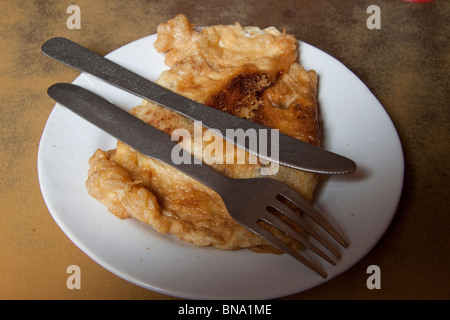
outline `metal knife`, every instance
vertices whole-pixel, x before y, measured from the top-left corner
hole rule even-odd
[[[183,115],[194,121],[201,121],[202,125],[214,131],[227,139],[227,129],[235,130],[240,129],[244,131],[253,130],[257,134],[262,130],[267,133],[271,128],[218,110],[197,102],[175,93],[95,53],[65,38],[58,37],[49,40],[42,45],[42,52],[47,56],[74,68],[92,75],[126,91]],[[267,160],[277,162],[283,165],[306,171],[327,174],[344,174],[353,172],[356,168],[355,162],[350,159],[304,142],[279,132],[278,146],[272,146],[268,138],[266,150],[270,150],[274,147],[278,147],[278,152],[274,152],[274,156],[268,152],[261,153],[257,146],[246,141],[242,142],[228,139],[229,141],[242,148]]]

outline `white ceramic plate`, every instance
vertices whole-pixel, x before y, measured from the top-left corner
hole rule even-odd
[[[106,207],[87,195],[85,184],[89,158],[98,147],[107,150],[115,147],[115,140],[89,123],[57,104],[49,118],[42,136],[38,156],[39,181],[44,199],[53,218],[66,235],[84,252],[109,271],[137,285],[165,294],[187,299],[271,299],[300,292],[320,284],[347,270],[371,250],[385,232],[395,213],[402,190],[404,165],[401,145],[396,131],[389,117],[382,106],[364,84],[351,72],[334,58],[307,44],[299,42],[300,62],[308,69],[315,69],[319,76],[319,92],[320,110],[324,126],[325,148],[353,159],[358,165],[358,169],[350,175],[325,178],[317,191],[316,207],[349,239],[350,247],[342,253],[342,258],[335,267],[316,259],[330,275],[323,279],[288,256],[257,254],[246,250],[227,252],[211,248],[200,248],[180,241],[172,236],[159,234],[150,227],[131,219],[119,220],[107,211]],[[162,54],[158,54],[152,46],[156,36],[152,35],[129,44],[109,54],[108,58],[152,80],[156,80],[165,67]],[[74,83],[94,91],[127,110],[141,103],[141,99],[82,73]]]

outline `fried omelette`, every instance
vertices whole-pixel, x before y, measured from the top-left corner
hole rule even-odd
[[[297,41],[294,36],[280,31],[273,27],[262,29],[255,27],[243,27],[237,23],[233,25],[218,25],[197,29],[190,23],[185,15],[180,14],[157,27],[157,37],[154,46],[157,51],[165,54],[165,64],[170,68],[161,74],[156,83],[175,92],[214,108],[269,126],[298,139],[314,145],[320,145],[320,126],[317,103],[317,80],[315,71],[306,71],[297,61]],[[90,167],[86,184],[88,193],[106,206],[110,212],[121,219],[134,218],[152,226],[158,232],[171,234],[184,241],[200,246],[210,246],[225,250],[235,250],[245,248],[258,252],[280,253],[264,240],[240,225],[230,217],[219,195],[207,187],[169,165],[146,157],[119,141],[115,150],[105,151],[98,149],[89,161]],[[144,100],[142,104],[132,109],[130,113],[171,136],[176,129],[185,129],[194,136],[194,123],[183,116]],[[316,174],[279,165],[278,171],[270,177],[284,182],[307,199],[311,201],[318,178]],[[214,169],[230,177],[239,178],[261,177],[265,164],[247,162],[243,164],[211,163]],[[208,145],[208,141],[197,142],[184,140],[179,143],[197,156],[209,157],[202,153]],[[224,155],[237,147],[229,148],[227,141],[223,141]],[[295,249],[300,246],[291,239],[285,238]]]

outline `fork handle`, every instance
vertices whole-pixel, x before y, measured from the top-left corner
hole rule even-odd
[[[48,90],[48,95],[62,105],[134,149],[151,158],[162,161],[174,167],[219,193],[221,187],[230,179],[202,162],[194,161],[192,155],[190,163],[183,162],[178,164],[173,162],[172,151],[178,146],[167,134],[162,132],[94,93],[77,85],[65,83],[59,83],[51,86]]]

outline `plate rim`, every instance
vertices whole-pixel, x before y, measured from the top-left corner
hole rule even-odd
[[[150,284],[144,283],[131,275],[125,274],[122,269],[120,271],[93,252],[76,238],[74,235],[69,232],[59,216],[55,212],[56,210],[47,196],[41,174],[42,170],[42,161],[43,151],[42,146],[45,142],[47,127],[52,118],[56,109],[61,107],[56,103],[48,118],[39,143],[38,154],[38,177],[42,195],[49,211],[52,217],[65,234],[73,243],[93,260],[109,271],[123,279],[144,288],[160,293],[176,297],[192,299],[207,299],[204,294],[199,294],[182,292],[168,288],[164,288]],[[392,211],[389,221],[385,221],[385,226],[379,233],[379,237],[374,239],[370,249],[356,260],[352,262],[350,266],[342,270],[326,280],[306,286],[296,291],[292,291],[282,293],[253,295],[251,298],[258,299],[270,299],[297,293],[304,291],[328,281],[344,272],[357,263],[375,247],[390,225],[396,213],[401,197],[403,187],[404,165],[404,156],[401,142],[394,124],[388,113],[367,86],[347,67],[335,58],[322,50],[302,41],[299,41],[301,51],[301,46],[309,47],[326,55],[328,59],[332,59],[333,63],[337,63],[344,68],[361,83],[379,104],[385,116],[389,119],[390,123],[395,131],[401,157],[401,164],[402,178],[397,191],[399,193],[395,207]],[[157,36],[153,34],[133,41],[109,53],[106,57],[110,57],[126,47],[141,41],[146,41]],[[80,74],[74,81],[75,82],[84,74]],[[212,299],[217,299],[217,296]]]

